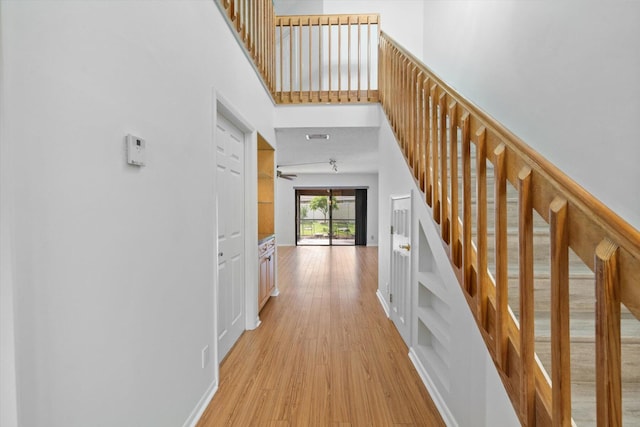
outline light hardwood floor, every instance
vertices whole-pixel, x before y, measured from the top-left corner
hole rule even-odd
[[[391,322],[385,315],[375,295],[377,287],[377,247],[280,247],[278,251],[278,282],[281,294],[269,300],[260,314],[262,325],[254,331],[246,331],[221,365],[219,390],[201,418],[198,427],[227,425],[240,426],[440,426],[445,425],[407,355],[408,350]]]

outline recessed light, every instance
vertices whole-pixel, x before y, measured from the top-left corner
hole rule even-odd
[[[329,140],[329,134],[307,134],[306,137],[307,140]]]

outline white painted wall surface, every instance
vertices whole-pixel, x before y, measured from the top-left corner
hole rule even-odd
[[[272,104],[213,1],[150,2],[4,1],[0,5],[0,39],[2,55],[2,149],[11,159],[12,170],[7,171],[2,163],[2,179],[11,186],[14,269],[11,283],[2,277],[3,302],[7,290],[14,292],[19,425],[23,427],[126,426],[181,426],[215,383],[214,359],[202,370],[201,351],[207,343],[213,350],[215,235],[213,135],[213,94],[216,89],[268,140],[275,141]],[[141,169],[126,165],[123,141],[128,132],[147,139],[148,165]]]
[[[424,3],[424,61],[442,78],[494,117],[634,226],[640,229],[640,192],[635,188],[640,179],[640,169],[636,166],[640,155],[637,119],[640,115],[640,1],[542,1],[462,0],[458,1],[430,1]]]
[[[379,111],[378,104],[344,104],[340,105],[327,104],[323,105],[280,105],[275,108],[274,119],[274,124],[275,128],[286,128],[291,127],[295,128],[314,127],[322,128],[333,127],[378,127],[380,122]]]
[[[419,251],[418,234],[418,222],[422,222],[427,240],[432,251],[435,264],[446,289],[446,302],[450,307],[448,320],[450,337],[449,382],[449,390],[442,388],[429,391],[433,398],[446,406],[453,419],[451,425],[480,427],[507,426],[518,426],[519,422],[470,311],[442,246],[438,227],[433,223],[431,211],[425,203],[401,153],[388,122],[383,118],[380,130],[379,153],[381,160],[379,174],[379,293],[388,300],[387,284],[390,278],[389,262],[390,236],[388,232],[390,225],[390,195],[413,193],[412,213],[413,217],[412,244],[412,253]],[[414,257],[413,269],[417,268]]]
[[[278,245],[287,246],[292,246],[296,244],[295,237],[295,187],[368,187],[367,198],[367,245],[374,246],[378,244],[378,174],[341,174],[301,174],[294,180],[277,179],[276,186],[277,197],[276,210],[276,241]]]

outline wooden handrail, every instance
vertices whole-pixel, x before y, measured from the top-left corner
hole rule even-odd
[[[620,302],[624,304],[636,318],[640,318],[640,233],[489,115],[467,100],[386,34],[380,33],[380,99],[401,148],[428,205],[432,208],[434,221],[440,225],[443,243],[448,250],[452,266],[523,425],[569,425],[571,421],[571,369],[570,365],[568,253],[570,247],[595,274],[597,308],[596,313],[597,395],[598,425],[619,425],[621,418]],[[534,210],[549,224],[551,257],[552,321],[551,342],[552,382],[535,356],[534,303],[533,214]],[[507,217],[505,185],[508,181],[518,190],[520,295],[518,321],[507,311],[506,223]],[[487,222],[486,165],[488,161],[495,171],[494,190],[496,256],[496,278],[487,269]],[[462,163],[462,219],[458,215],[458,154]],[[472,202],[477,206],[476,231],[477,245],[472,242]],[[476,164],[473,172],[471,152],[475,146]],[[477,194],[472,194],[472,177],[476,180]],[[459,131],[461,153],[457,152]]]

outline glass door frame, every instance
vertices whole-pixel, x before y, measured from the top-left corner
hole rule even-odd
[[[294,188],[295,200],[295,242],[296,246],[300,246],[301,238],[300,232],[301,228],[300,205],[300,196],[326,196],[329,205],[328,212],[328,244],[320,243],[303,243],[302,246],[334,246],[335,235],[334,230],[334,209],[330,207],[336,196],[352,196],[355,206],[356,188],[352,187],[347,188],[331,187],[329,188]],[[340,244],[339,246],[355,246],[355,211],[353,221],[354,227],[353,238],[351,243]]]

